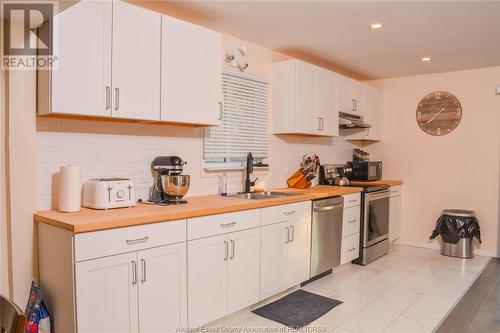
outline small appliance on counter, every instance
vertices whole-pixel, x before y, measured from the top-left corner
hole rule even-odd
[[[83,191],[83,206],[94,209],[105,209],[127,207],[135,206],[136,202],[135,197],[135,188],[131,179],[125,178],[102,178],[90,179],[84,184]]]
[[[322,185],[350,186],[350,181],[352,170],[348,165],[342,164],[326,164],[320,166],[319,175],[319,184]]]
[[[152,163],[152,168],[154,176],[154,183],[151,188],[149,202],[155,204],[163,205],[178,204],[183,204],[188,202],[182,199],[184,195],[188,192],[190,183],[190,176],[182,174],[184,166],[187,163],[177,156],[157,156]]]
[[[353,161],[348,163],[348,165],[352,170],[351,180],[368,181],[374,181],[381,180],[382,176],[382,161],[369,161],[369,153],[364,151],[360,149],[353,149]]]
[[[352,162],[348,162],[348,166],[352,169],[352,173],[351,180],[368,181],[376,181],[382,179],[382,161],[354,161]]]

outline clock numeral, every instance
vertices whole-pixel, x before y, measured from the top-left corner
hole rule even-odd
[[[437,135],[441,135],[441,128],[438,128],[437,131]]]
[[[435,94],[435,99],[441,99],[441,93],[437,92]]]
[[[419,110],[417,114],[418,119],[420,119],[422,116],[421,112]]]
[[[458,107],[456,112],[457,116],[460,116],[461,114],[461,109],[459,108]]]

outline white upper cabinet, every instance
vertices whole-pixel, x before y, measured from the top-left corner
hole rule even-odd
[[[338,136],[339,134],[339,123],[338,112],[336,111],[337,91],[337,86],[338,82],[337,77],[330,72],[325,70],[319,70],[317,74],[318,90],[318,124],[320,131],[329,134],[327,135]]]
[[[273,64],[273,72],[272,76],[273,90],[273,124],[274,134],[292,134],[322,136],[333,136],[338,135],[338,117],[335,116],[336,80],[335,74],[326,70],[298,60],[289,60]]]
[[[38,71],[38,86],[44,92],[38,95],[38,110],[39,114],[54,113],[110,117],[111,112],[110,97],[111,89],[111,71],[112,5],[111,1],[81,1],[54,17],[54,54],[58,60],[58,69],[50,72],[46,71]]]
[[[160,63],[161,33],[161,14],[150,11],[117,0],[113,5],[113,56],[112,79],[113,85],[112,94],[113,100],[112,117],[147,120],[160,120]]]
[[[54,17],[55,42],[54,49],[59,61],[59,69],[52,71],[39,71],[38,76],[38,114],[62,114],[93,117],[98,116],[119,119],[142,120],[205,126],[219,125],[222,114],[221,94],[222,56],[222,35],[218,33],[121,1],[99,1],[91,0],[79,2]]]
[[[361,114],[364,118],[365,122],[371,125],[371,128],[361,129],[348,129],[342,130],[342,135],[349,140],[366,140],[377,141],[382,140],[383,126],[382,91],[379,89],[363,83],[362,87],[363,103],[362,101],[363,109],[363,113]]]
[[[220,34],[207,29],[166,16],[162,16],[162,25],[161,94],[161,120],[170,122],[187,123],[201,125],[219,125],[221,112],[222,38]]]
[[[349,80],[350,82],[349,86],[350,94],[350,108],[351,112],[363,114],[364,110],[363,95],[364,89],[363,91],[364,84],[354,80]]]
[[[295,90],[296,108],[295,114],[296,130],[300,133],[311,134],[315,134],[319,127],[319,123],[317,117],[317,112],[318,104],[317,97],[318,83],[316,79],[316,72],[315,68],[305,63],[296,62],[295,67],[295,73],[296,77],[295,84],[296,92]]]
[[[363,84],[359,82],[349,78],[338,75],[337,98],[337,110],[340,112],[359,114],[363,114]]]

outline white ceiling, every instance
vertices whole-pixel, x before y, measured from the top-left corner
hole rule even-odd
[[[383,78],[460,70],[500,65],[500,1],[205,1],[183,1],[168,2],[203,18],[203,25],[214,29],[290,55],[309,55],[332,63],[362,78]],[[371,31],[370,25],[377,21],[385,25],[378,31]],[[427,55],[433,59],[425,64],[419,59]]]

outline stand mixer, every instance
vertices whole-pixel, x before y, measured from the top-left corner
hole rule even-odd
[[[181,198],[188,192],[190,181],[190,175],[182,175],[184,165],[187,163],[177,156],[158,156],[153,161],[151,165],[154,177],[154,183],[151,188],[149,201],[158,204],[180,204],[187,203],[187,201]]]

